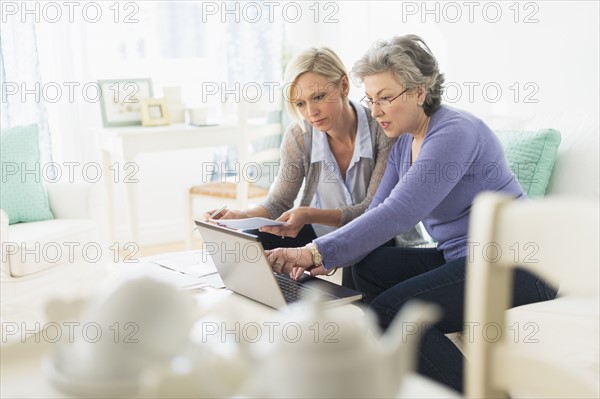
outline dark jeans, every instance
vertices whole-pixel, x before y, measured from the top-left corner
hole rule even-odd
[[[255,230],[249,230],[248,233],[258,236],[265,250],[269,250],[277,248],[295,248],[304,246],[316,239],[317,237],[311,225],[308,224],[303,226],[303,227],[295,238],[287,237],[283,237]]]
[[[354,280],[359,291],[365,296],[364,300],[377,315],[380,326],[385,330],[389,325],[401,307],[410,299],[418,299],[438,304],[443,309],[443,318],[423,335],[419,353],[418,370],[421,374],[445,384],[458,391],[463,392],[463,354],[444,334],[462,331],[464,322],[465,257],[447,263],[441,252],[433,248],[381,247],[374,251],[353,268]],[[529,272],[518,270],[514,273],[513,298],[512,307],[553,299],[557,292]]]

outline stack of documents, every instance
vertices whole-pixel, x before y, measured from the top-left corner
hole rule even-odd
[[[205,251],[199,250],[194,251],[189,251],[164,254],[143,258],[136,262],[123,262],[113,265],[114,272],[121,277],[128,278],[151,277],[164,282],[174,285],[180,289],[189,290],[195,290],[209,286],[215,288],[223,288],[224,285],[214,265],[210,256]]]

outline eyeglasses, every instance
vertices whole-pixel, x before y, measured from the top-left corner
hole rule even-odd
[[[385,99],[374,101],[373,101],[369,99],[365,96],[361,101],[361,103],[367,107],[372,109],[374,105],[377,105],[384,108],[390,106],[392,102],[393,101],[401,96],[409,90],[409,88],[407,88],[394,98],[387,100],[389,99]]]

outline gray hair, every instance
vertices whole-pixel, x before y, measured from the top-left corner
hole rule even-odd
[[[354,81],[360,83],[364,80],[364,77],[388,71],[392,72],[398,82],[410,90],[420,87],[424,88],[427,94],[423,107],[426,115],[430,116],[440,107],[443,90],[444,76],[439,70],[437,61],[429,48],[419,36],[413,35],[395,36],[390,41],[381,40],[376,42],[354,65],[351,72]]]
[[[329,82],[338,86],[342,78],[348,75],[344,65],[340,59],[334,51],[326,47],[316,48],[313,47],[305,50],[293,57],[288,64],[284,73],[285,103],[286,108],[289,114],[297,120],[302,119],[292,101],[291,94],[292,88],[301,75],[308,72],[313,72],[323,76]]]

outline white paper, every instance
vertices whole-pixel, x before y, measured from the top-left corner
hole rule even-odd
[[[252,217],[254,218],[237,219],[215,220],[218,224],[226,227],[241,230],[247,230],[258,229],[265,226],[279,226],[286,225],[286,222],[277,221],[260,217]]]
[[[151,257],[147,257],[136,263],[120,263],[115,265],[116,270],[118,267],[120,277],[128,278],[151,277],[170,284],[184,290],[196,290],[204,286],[211,286],[215,288],[222,288],[224,285],[215,267],[211,257],[204,251],[199,250],[195,251],[190,251],[162,254]]]
[[[168,269],[195,277],[201,277],[210,274],[216,273],[217,271],[210,255],[204,251],[201,250],[189,251],[163,254],[150,258],[145,259]]]
[[[200,278],[174,271],[161,267],[154,263],[141,261],[136,263],[123,263],[115,264],[114,269],[115,275],[112,277],[118,281],[138,278],[149,277],[172,285],[179,288],[202,282],[202,278]]]

